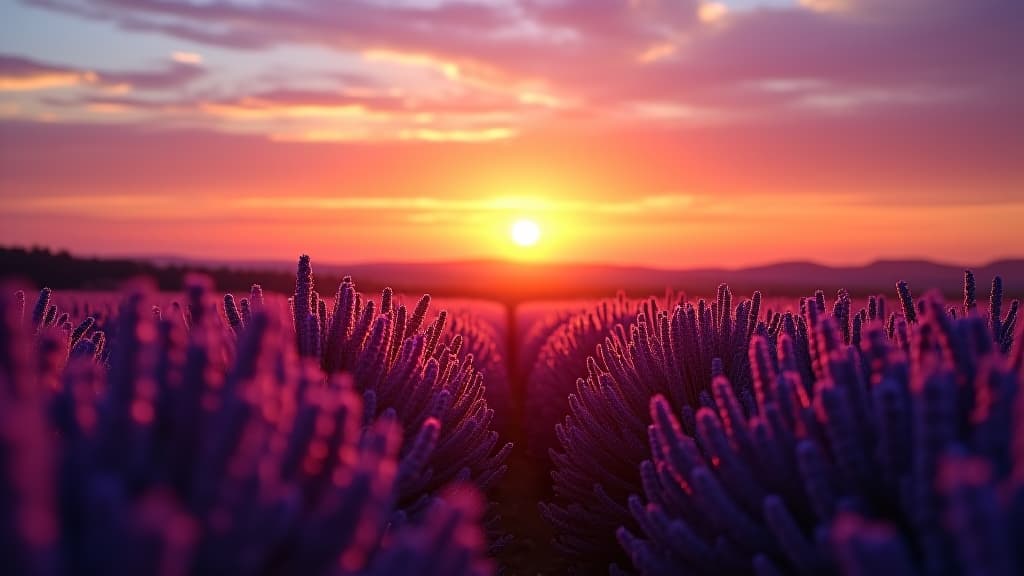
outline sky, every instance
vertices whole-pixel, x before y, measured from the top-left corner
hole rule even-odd
[[[0,245],[40,245],[90,255],[180,256],[222,260],[290,260],[303,251],[327,262],[448,261],[481,258],[638,265],[662,268],[737,267],[796,260],[842,265],[906,257],[973,265],[1024,254],[1024,60],[1024,2],[1015,0],[154,0],[0,0]],[[525,218],[542,232],[535,246],[518,246],[508,231]]]

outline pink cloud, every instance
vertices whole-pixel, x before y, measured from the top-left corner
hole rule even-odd
[[[334,157],[337,149],[392,170],[434,174],[438,169],[426,161],[487,166],[492,143],[471,154],[451,141],[517,137],[516,154],[557,172],[556,158],[578,167],[581,158],[562,158],[551,141],[585,151],[609,165],[633,165],[606,186],[643,187],[648,194],[671,188],[710,194],[726,189],[868,191],[878,199],[901,191],[905,198],[950,197],[970,187],[981,200],[1003,199],[1024,184],[1024,120],[1018,97],[1024,88],[1016,55],[1024,52],[1024,3],[1005,0],[855,0],[720,14],[713,23],[700,21],[698,0],[512,0],[502,3],[443,1],[429,8],[366,0],[256,4],[216,0],[201,3],[166,0],[30,0],[35,5],[117,24],[125,29],[155,31],[199,43],[250,51],[254,58],[274,46],[313,45],[359,60],[367,78],[333,78],[336,89],[292,85],[286,78],[273,85],[222,84],[216,94],[195,90],[184,94],[166,89],[192,81],[203,69],[181,63],[130,74],[98,73],[103,82],[123,82],[152,89],[148,96],[96,94],[63,105],[113,105],[145,113],[145,128],[201,127],[202,138],[178,132],[168,137],[191,150],[240,145],[239,158],[275,157],[256,172],[301,166],[290,154]],[[404,65],[434,73],[429,83],[398,91],[387,77]],[[361,143],[308,145],[259,142],[259,138],[212,136],[213,131],[240,131],[281,140],[366,140]],[[250,185],[249,180],[188,154],[184,157],[204,170],[180,168],[217,182],[216,174]],[[370,151],[381,140],[389,140],[401,159]],[[164,166],[162,155],[127,150],[144,156],[139,165]],[[433,151],[419,143],[396,143],[405,134],[436,141]],[[29,135],[34,127],[3,127],[0,136]],[[185,177],[175,169],[162,175],[169,183]],[[66,136],[84,138],[81,127],[68,127]],[[44,73],[64,68],[31,62]],[[144,145],[174,155],[158,141]],[[94,158],[94,165],[110,166],[110,158]],[[113,140],[142,137],[126,131]],[[48,179],[42,170],[24,178]],[[28,64],[9,61],[10,71]],[[400,184],[385,177],[384,189]],[[53,134],[54,127],[39,128],[40,134]],[[21,172],[12,160],[3,168]]]
[[[77,86],[98,83],[99,77],[92,71],[76,69],[39,63],[27,58],[0,54],[0,92],[14,92],[44,90],[54,88]]]
[[[206,70],[194,63],[170,61],[153,70],[129,71],[114,71],[92,70],[37,61],[33,59],[17,56],[0,54],[0,92],[5,82],[15,87],[20,86],[27,90],[61,86],[76,86],[91,85],[101,88],[123,87],[127,89],[156,90],[181,87],[203,76]]]
[[[777,103],[792,104],[799,95],[758,94],[749,87],[765,80],[815,80],[839,90],[931,90],[942,92],[971,88],[976,99],[1006,93],[1001,83],[1016,77],[1012,55],[1024,49],[1020,24],[1024,19],[1024,4],[999,0],[908,0],[897,3],[874,0],[847,0],[842,11],[815,11],[800,7],[729,13],[714,27],[700,22],[698,0],[518,0],[499,4],[449,1],[426,8],[364,0],[336,3],[305,0],[281,4],[242,4],[220,0],[203,3],[145,0],[31,0],[34,4],[120,24],[123,28],[162,32],[197,42],[247,49],[294,44],[315,44],[342,51],[385,49],[433,56],[500,79],[539,79],[591,106],[608,107],[633,100],[746,101],[774,108]],[[644,64],[642,56],[658,49],[664,56]]]

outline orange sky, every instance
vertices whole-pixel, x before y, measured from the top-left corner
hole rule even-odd
[[[353,0],[343,15],[334,4],[299,0],[289,4],[102,0],[30,0],[0,8],[0,90],[0,245],[46,245],[83,254],[187,256],[235,260],[290,260],[301,251],[330,262],[494,258],[634,264],[661,267],[738,266],[788,260],[857,264],[883,258],[920,258],[968,264],[1024,255],[1018,226],[1024,221],[1024,118],[1018,99],[1023,85],[1012,55],[1024,52],[1024,9],[1019,2],[947,0],[737,0],[715,3],[689,0]],[[543,237],[533,248],[515,247],[508,229],[520,217],[538,221]]]

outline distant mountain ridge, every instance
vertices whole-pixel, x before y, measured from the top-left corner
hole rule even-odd
[[[918,260],[884,260],[861,266],[830,266],[807,262],[789,262],[736,269],[712,268],[669,270],[617,265],[506,262],[485,260],[459,262],[326,264],[313,257],[314,272],[326,290],[333,289],[342,275],[352,275],[362,290],[376,290],[386,285],[403,292],[427,292],[441,296],[485,298],[499,300],[555,299],[608,296],[621,289],[632,295],[663,293],[668,288],[696,295],[708,295],[723,281],[741,295],[760,289],[766,296],[808,295],[818,288],[830,293],[842,287],[857,295],[880,292],[891,294],[897,281],[906,280],[917,294],[935,288],[952,297],[961,292],[964,267]],[[0,277],[20,276],[38,284],[67,288],[109,288],[129,276],[153,275],[163,289],[177,289],[184,274],[190,271],[208,272],[223,290],[240,290],[257,281],[269,289],[291,291],[295,263],[275,261],[226,263],[208,262],[171,257],[139,259],[93,259],[42,250],[0,248]],[[988,297],[987,285],[996,274],[1002,275],[1008,297],[1024,296],[1024,259],[1005,259],[972,268],[979,282],[979,297]]]
[[[321,273],[350,274],[356,277],[417,279],[413,283],[427,287],[436,283],[456,283],[471,293],[486,293],[489,286],[516,286],[519,290],[539,296],[558,297],[575,294],[587,296],[606,295],[620,289],[632,294],[660,293],[670,288],[698,295],[712,294],[719,284],[727,282],[734,291],[743,294],[758,290],[770,296],[806,295],[817,288],[832,292],[842,287],[855,294],[892,293],[898,280],[906,280],[916,291],[935,289],[952,296],[961,292],[965,267],[921,261],[881,261],[862,266],[840,267],[804,262],[792,262],[738,269],[710,268],[667,270],[640,267],[575,264],[513,264],[486,262],[472,262],[437,264],[368,264],[344,266],[320,266]],[[1002,276],[1008,294],[1024,295],[1024,259],[998,261],[982,266],[970,267],[978,279],[980,295],[987,295],[986,286],[996,274]]]

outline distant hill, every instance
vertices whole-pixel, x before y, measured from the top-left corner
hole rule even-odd
[[[338,265],[314,263],[314,272],[323,287],[333,289],[342,275],[352,275],[362,291],[372,291],[388,286],[404,293],[428,292],[438,296],[483,298],[506,301],[610,296],[620,289],[632,295],[663,293],[668,287],[696,295],[710,295],[724,281],[738,294],[747,294],[758,288],[767,296],[804,296],[819,288],[831,293],[842,287],[857,295],[882,292],[893,293],[896,281],[905,279],[917,294],[935,288],[952,297],[961,292],[963,267],[915,260],[909,261],[880,261],[865,266],[837,267],[805,262],[791,262],[732,270],[726,269],[657,270],[648,268],[577,264],[533,264],[487,261],[436,263],[385,263]],[[289,292],[294,288],[293,262],[212,263],[170,258],[140,260],[83,258],[41,249],[0,248],[0,277],[18,277],[39,286],[46,285],[56,289],[114,289],[126,279],[138,276],[152,276],[162,290],[178,290],[187,272],[200,272],[211,275],[221,290],[240,292],[256,281],[269,290]],[[997,274],[1002,276],[1009,297],[1024,296],[1024,259],[1000,261],[972,268],[979,280],[979,295],[987,295],[986,284]]]

